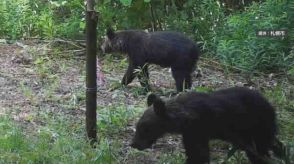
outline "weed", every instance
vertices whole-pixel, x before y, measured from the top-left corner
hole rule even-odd
[[[171,152],[171,153],[164,154],[161,156],[160,157],[158,163],[161,164],[180,164],[184,163],[186,157],[185,157],[184,153],[183,153],[176,151],[175,152]]]
[[[18,85],[19,87],[20,92],[22,92],[24,96],[28,99],[30,103],[35,104],[36,104],[36,100],[37,102],[35,95],[35,94],[31,87],[29,86],[28,85],[26,82],[22,81],[18,83],[20,84]]]
[[[122,103],[123,104],[110,104],[106,107],[104,106],[100,106],[96,109],[98,109],[98,123],[97,121],[98,127],[98,131],[108,134],[117,134],[120,130],[122,128],[127,125],[128,121],[135,116],[136,112],[136,108],[132,107],[134,106],[126,105]]]
[[[194,91],[199,92],[203,92],[208,93],[213,91],[214,89],[210,87],[204,86],[197,86],[193,88]]]

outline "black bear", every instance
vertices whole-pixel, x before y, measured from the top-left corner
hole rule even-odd
[[[142,86],[149,90],[151,89],[148,83],[149,76],[148,69],[148,64],[155,64],[159,65],[163,67],[170,67],[174,78],[176,83],[176,87],[178,92],[182,91],[184,88],[186,89],[190,88],[192,84],[191,73],[194,71],[196,62],[197,62],[199,54],[199,50],[196,44],[195,44],[189,39],[180,33],[176,32],[163,31],[153,32],[146,32],[142,30],[125,30],[114,32],[110,27],[107,31],[106,38],[101,46],[101,50],[105,53],[116,52],[123,53],[128,55],[128,59],[129,65],[127,70],[123,78],[121,83],[124,85],[128,85],[137,75]],[[142,68],[142,73],[135,73],[134,70],[138,68]],[[142,77],[145,76],[146,78]]]
[[[198,164],[209,163],[209,140],[214,139],[220,139],[228,142],[232,144],[237,148],[245,151],[250,161],[254,164],[261,164],[265,163],[265,159],[269,156],[269,150],[273,150],[273,143],[276,138],[276,117],[274,108],[271,105],[262,95],[255,91],[245,88],[240,88],[236,87],[217,91],[208,94],[206,93],[187,92],[165,101],[153,94],[149,95],[147,99],[148,108],[138,122],[136,126],[136,132],[132,142],[131,146],[140,150],[148,148],[159,138],[168,133],[181,134],[187,158],[186,161],[187,164]]]

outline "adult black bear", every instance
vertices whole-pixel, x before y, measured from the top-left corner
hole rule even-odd
[[[148,64],[155,64],[159,65],[163,67],[171,67],[172,74],[175,80],[176,84],[177,91],[179,92],[183,90],[183,88],[190,88],[192,84],[191,74],[195,68],[195,65],[198,59],[199,53],[198,46],[189,39],[180,33],[176,32],[161,31],[157,32],[151,32],[149,33],[142,30],[126,30],[114,32],[112,29],[108,29],[106,37],[101,47],[102,51],[105,53],[115,52],[124,53],[128,55],[128,59],[129,65],[127,71],[124,76],[122,80],[122,85],[127,85],[132,82],[132,81],[137,75],[140,82],[147,90],[151,90],[148,81],[149,76],[148,69]],[[133,71],[138,68],[141,68],[143,73],[139,74]],[[145,76],[146,78],[141,77]]]
[[[273,144],[276,134],[276,121],[275,110],[270,104],[262,95],[255,91],[244,88],[229,88],[231,89],[220,90],[209,94],[203,93],[190,92],[184,93],[167,101],[162,100],[153,94],[149,95],[147,99],[148,108],[138,122],[136,128],[136,132],[131,146],[140,150],[150,147],[157,139],[168,133],[174,133],[181,134],[183,138],[183,142],[187,158],[186,163],[191,164],[198,164],[209,163],[209,140],[214,139],[220,139],[229,142],[238,148],[245,151],[250,161],[254,164],[261,164],[265,163],[264,158],[269,156],[269,150],[273,150]]]

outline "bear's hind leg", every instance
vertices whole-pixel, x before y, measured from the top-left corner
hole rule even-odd
[[[250,138],[244,137],[240,137],[243,141],[241,143],[243,142],[244,143],[240,145],[243,150],[245,150],[247,156],[249,160],[252,164],[265,164],[267,163],[264,157],[267,157],[269,155],[267,150],[260,147],[259,142],[256,142],[251,136]]]
[[[252,164],[266,164],[263,154],[260,154],[260,153],[257,149],[258,146],[256,144],[253,137],[245,134],[250,132],[247,132],[243,134],[237,133],[233,133],[229,131],[227,131],[226,134],[227,135],[226,137],[228,141],[229,141],[235,146],[245,151],[247,156],[249,160]]]
[[[248,158],[252,164],[267,164],[267,163],[264,158],[265,157],[259,154],[255,153],[254,153],[251,151],[245,150],[247,151],[245,151]],[[250,149],[253,150],[255,149]]]

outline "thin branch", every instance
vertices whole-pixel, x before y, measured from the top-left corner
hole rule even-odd
[[[152,20],[151,24],[152,22],[152,31],[157,31],[156,21],[154,16],[154,12],[152,4],[152,1],[149,2],[150,9]]]
[[[58,43],[58,42],[62,43],[66,43],[78,48],[82,49],[86,48],[80,45],[75,44],[73,41],[66,40],[60,39],[55,39],[50,41],[45,41],[43,42],[48,42],[47,46],[48,45],[52,44],[56,42]]]

